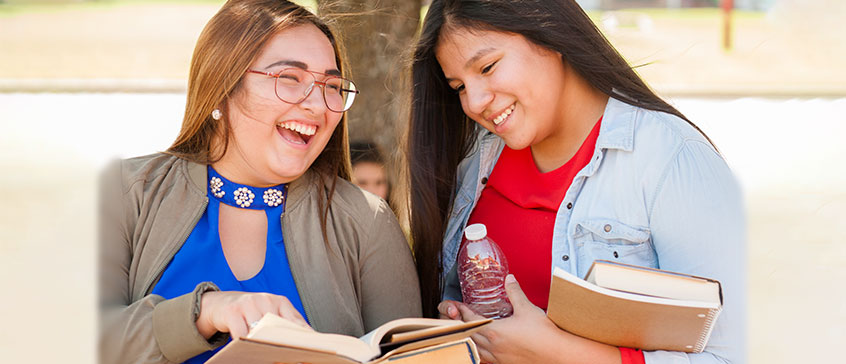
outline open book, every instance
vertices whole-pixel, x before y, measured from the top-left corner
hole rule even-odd
[[[409,357],[411,353],[426,354],[430,359],[438,356],[439,363],[470,363],[479,361],[475,346],[468,336],[492,320],[481,320],[470,322],[447,320],[416,318],[406,318],[390,321],[359,338],[338,334],[322,333],[300,326],[273,314],[266,314],[250,331],[246,337],[235,339],[209,360],[208,364],[235,363],[245,363],[305,362],[314,364],[331,363],[374,363],[400,356]],[[456,360],[445,360],[443,355],[448,355],[464,355]]]
[[[587,282],[559,268],[554,268],[547,315],[560,328],[577,335],[611,345],[649,350],[664,350],[690,352],[701,352],[707,343],[716,320],[722,309],[722,298],[720,284],[715,280],[655,269],[597,260],[586,275]]]

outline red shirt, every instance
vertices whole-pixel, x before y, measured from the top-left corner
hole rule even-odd
[[[618,347],[621,354],[621,364],[645,364],[645,359],[642,351],[638,349],[627,348],[623,347]]]
[[[542,309],[547,308],[551,275],[551,251],[553,230],[557,211],[576,174],[587,165],[593,154],[601,123],[601,117],[575,155],[561,167],[542,174],[535,165],[530,148],[515,150],[505,147],[499,158],[475,207],[469,218],[468,225],[475,223],[485,223],[490,238],[499,245],[506,257],[510,270],[531,302]]]
[[[538,171],[529,148],[514,150],[505,146],[469,219],[468,224],[481,223],[485,224],[490,238],[497,242],[508,260],[510,273],[514,274],[524,292],[532,303],[543,309],[547,308],[551,274],[551,247],[555,216],[576,174],[588,164],[593,154],[601,123],[601,117],[575,155],[561,167],[546,173]],[[644,364],[644,356],[641,350],[620,347],[622,364]]]

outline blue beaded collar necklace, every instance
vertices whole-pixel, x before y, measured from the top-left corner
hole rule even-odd
[[[261,188],[244,185],[229,181],[218,173],[209,165],[208,167],[209,185],[209,193],[219,201],[235,207],[254,209],[259,210],[276,207],[282,205],[283,209],[287,195],[287,184],[281,184],[276,186]]]

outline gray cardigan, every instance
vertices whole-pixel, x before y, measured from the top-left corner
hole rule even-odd
[[[100,329],[99,338],[101,363],[158,363],[181,362],[221,344],[208,342],[198,332],[194,322],[199,312],[200,293],[215,288],[202,284],[191,293],[168,300],[150,293],[169,262],[185,241],[209,203],[206,193],[207,167],[165,154],[156,154],[121,161],[106,169],[101,187],[100,254]],[[286,210],[282,218],[282,229],[291,270],[310,323],[317,331],[359,336],[389,320],[421,315],[419,286],[410,249],[393,213],[384,201],[338,177],[327,221],[328,244],[324,242],[321,231],[318,196],[329,192],[318,189],[317,174],[309,171],[290,184]]]

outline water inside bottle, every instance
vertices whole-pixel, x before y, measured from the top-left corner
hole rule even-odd
[[[501,318],[510,316],[513,310],[505,292],[504,281],[508,273],[507,261],[501,250],[493,240],[486,236],[486,228],[472,225],[467,227],[468,232],[472,227],[476,229],[473,234],[467,232],[459,254],[459,277],[464,303],[477,313],[488,318]],[[467,236],[479,238],[475,240],[467,239]]]

